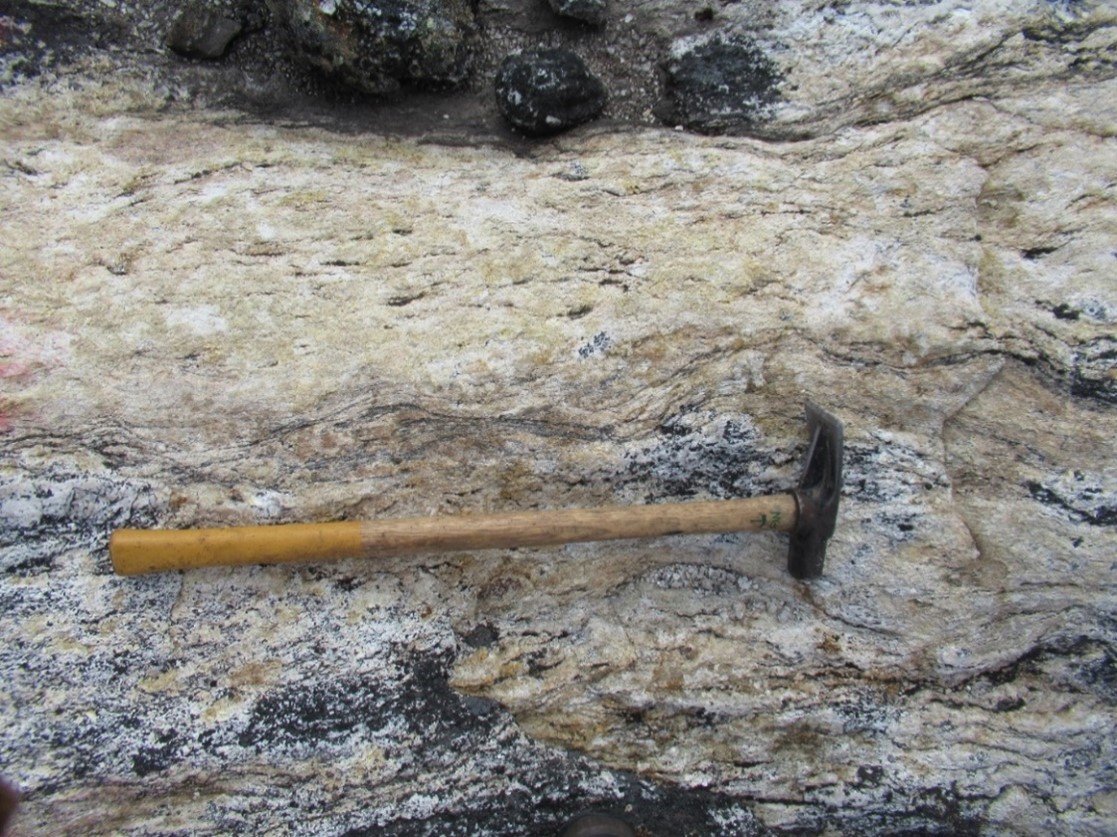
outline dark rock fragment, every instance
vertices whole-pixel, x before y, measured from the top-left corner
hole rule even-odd
[[[284,0],[273,0],[273,6],[286,22],[294,38],[297,49],[309,63],[346,84],[373,94],[390,93],[406,82],[434,86],[452,86],[462,83],[468,76],[472,61],[471,46],[475,23],[469,0]]]
[[[515,127],[530,135],[544,135],[557,133],[593,119],[604,109],[607,98],[604,86],[575,53],[565,49],[536,49],[510,55],[502,62],[496,77],[496,95],[499,108],[506,119]]]
[[[127,40],[127,29],[118,17],[101,9],[91,8],[94,4],[62,4],[6,0],[0,4],[0,90],[27,79],[36,77],[46,70],[70,61],[93,50],[109,48]]]
[[[548,0],[553,12],[561,16],[579,20],[595,26],[604,25],[606,18],[606,0]]]
[[[682,39],[674,45],[666,65],[668,105],[661,115],[663,119],[701,133],[716,134],[744,130],[768,118],[772,105],[779,99],[778,84],[783,79],[777,67],[754,42],[743,36],[718,33],[707,37]]]
[[[186,57],[209,59],[214,59],[223,55],[229,44],[242,30],[242,24],[229,16],[222,10],[204,2],[186,3],[175,19],[166,38],[166,44],[173,51]]]

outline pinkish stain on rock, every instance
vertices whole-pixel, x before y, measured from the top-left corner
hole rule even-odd
[[[20,359],[17,353],[20,349],[19,342],[13,338],[9,329],[10,323],[6,320],[0,320],[0,381],[6,382],[11,381],[18,383],[20,379],[28,377],[30,373],[27,363]],[[11,430],[12,426],[11,418],[13,411],[13,405],[10,398],[0,397],[0,433],[5,433]]]
[[[25,411],[19,404],[21,391],[51,369],[61,366],[68,352],[69,336],[62,332],[35,332],[9,313],[0,313],[0,432],[10,432],[16,414]]]

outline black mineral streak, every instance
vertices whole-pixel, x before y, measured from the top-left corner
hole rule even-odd
[[[467,699],[448,686],[448,672],[452,659],[444,654],[419,654],[406,657],[401,654],[400,660],[405,661],[398,681],[386,684],[373,675],[356,674],[334,680],[309,684],[302,683],[268,692],[252,708],[246,725],[235,734],[238,746],[273,752],[305,746],[317,749],[356,737],[363,739],[402,721],[410,733],[422,738],[424,747],[434,751],[454,747],[465,739],[485,737],[493,733],[496,719],[493,705],[476,699]],[[219,743],[225,737],[218,733],[210,743]]]
[[[661,422],[656,439],[625,455],[625,474],[617,481],[622,485],[636,484],[649,486],[648,501],[691,499],[700,496],[724,499],[763,493],[770,485],[763,475],[774,463],[772,452],[763,447],[758,431],[743,417],[719,416],[688,406]]]
[[[1030,649],[1008,665],[979,677],[997,686],[1029,679],[1042,682],[1060,691],[1092,695],[1104,704],[1117,707],[1117,650],[1109,639],[1084,636],[1071,636],[1063,638],[1053,638]],[[1117,625],[1110,625],[1109,636],[1117,635]]]
[[[1029,481],[1024,484],[1031,497],[1038,502],[1062,513],[1073,521],[1093,526],[1108,527],[1117,526],[1117,506],[1100,504],[1095,501],[1102,496],[1100,489],[1091,485],[1083,484],[1076,495],[1068,496],[1038,481]],[[1084,478],[1080,472],[1076,472],[1076,478],[1081,482]]]
[[[146,528],[155,525],[159,508],[152,486],[146,482],[117,479],[111,475],[78,471],[59,466],[53,466],[39,473],[0,478],[0,578],[7,574],[25,576],[50,570],[56,556],[68,549],[102,548],[113,529],[124,527]]]
[[[1117,367],[1117,338],[1101,336],[1077,347],[1074,354],[1074,362],[1071,374],[1070,391],[1073,396],[1089,399],[1108,405],[1117,404],[1117,375],[1112,374]]]
[[[1026,260],[1037,260],[1056,251],[1060,248],[1056,246],[1041,246],[1024,250],[1021,254]]]
[[[594,27],[604,25],[607,19],[607,5],[605,0],[549,0],[551,7],[556,14],[579,20]]]
[[[131,764],[133,772],[138,776],[142,778],[165,770],[180,760],[180,753],[183,749],[185,739],[179,732],[173,729],[161,729],[153,732],[154,743],[142,746],[132,757]]]

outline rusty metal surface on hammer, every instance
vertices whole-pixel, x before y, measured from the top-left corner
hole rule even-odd
[[[827,412],[809,403],[806,413],[811,440],[799,486],[789,493],[738,499],[576,509],[402,518],[386,520],[291,524],[184,530],[116,530],[110,540],[110,557],[116,573],[126,575],[214,566],[232,566],[504,548],[549,546],[567,543],[743,531],[777,531],[790,533],[788,570],[796,578],[813,578],[822,574],[827,543],[835,528],[842,475],[843,430],[840,422]]]

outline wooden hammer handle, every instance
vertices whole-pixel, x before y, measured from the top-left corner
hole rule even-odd
[[[688,534],[770,530],[791,531],[797,519],[797,504],[792,494],[747,499],[580,509],[405,518],[378,521],[295,524],[188,530],[116,530],[110,540],[110,556],[116,573],[126,575],[214,566],[231,566],[503,548],[556,545],[565,543]]]

